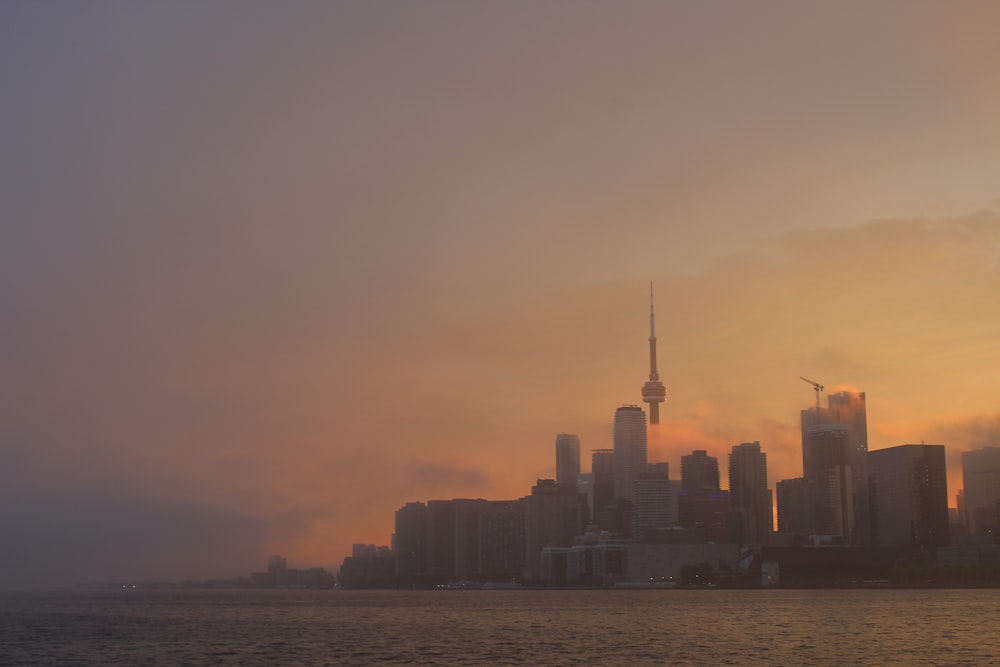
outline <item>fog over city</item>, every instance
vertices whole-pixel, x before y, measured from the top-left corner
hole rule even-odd
[[[869,450],[920,442],[946,445],[950,505],[961,488],[961,451],[1000,444],[1000,133],[999,4],[878,1],[852,4],[627,2],[477,3],[41,3],[16,0],[0,4],[0,209],[0,533],[0,589],[111,580],[159,581],[231,576],[258,570],[275,553],[297,566],[336,567],[355,543],[388,544],[395,510],[412,499],[523,497],[538,479],[555,477],[554,435],[578,433],[583,451],[611,447],[613,413],[621,404],[639,404],[648,369],[649,284],[655,284],[659,374],[668,395],[649,434],[649,458],[679,470],[680,456],[701,448],[723,460],[734,444],[758,441],[766,452],[769,483],[802,475],[800,411],[815,404],[814,390],[798,377],[866,393]]]

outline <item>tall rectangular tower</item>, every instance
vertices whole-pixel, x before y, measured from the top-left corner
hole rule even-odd
[[[804,478],[797,478],[783,480],[776,483],[776,490],[778,525],[778,529],[780,533],[805,537],[816,533],[814,506],[814,485],[811,481]]]
[[[773,513],[771,497],[767,484],[766,454],[761,451],[760,443],[756,441],[733,446],[729,459],[729,495],[732,518],[729,526],[734,540],[739,543],[765,545],[769,543],[773,525]]]
[[[868,452],[871,485],[875,543],[879,546],[918,546],[932,548],[949,545],[949,527],[945,449],[943,445],[908,444]]]
[[[853,543],[859,545],[867,545],[871,543],[872,524],[870,512],[866,402],[866,392],[842,391],[828,395],[828,409],[838,424],[847,424],[850,428],[847,445],[847,460],[852,476],[851,483],[854,520],[854,530]]]
[[[864,392],[841,391],[828,396],[828,407],[801,411],[803,464],[803,477],[814,484],[815,511],[814,522],[817,533],[840,536],[844,545],[866,545],[871,543],[871,526],[868,478],[866,401]]]
[[[625,405],[616,410],[614,422],[614,490],[616,499],[632,500],[634,482],[639,472],[644,471],[647,464],[647,446],[646,415],[642,409],[634,405]]]
[[[576,485],[581,472],[580,455],[580,441],[578,435],[562,433],[556,436],[555,448],[556,458],[556,482],[562,492],[576,492]]]
[[[395,558],[395,575],[400,576],[415,576],[427,574],[427,506],[421,502],[410,502],[395,512],[395,532],[393,536],[393,551]]]
[[[695,450],[690,454],[681,457],[681,489],[677,497],[678,507],[677,521],[682,528],[704,531],[704,541],[724,542],[728,541],[729,493],[720,489],[720,474],[718,460],[715,456],[709,456],[705,450]]]
[[[525,518],[525,499],[510,501],[486,501],[486,507],[481,511],[479,526],[479,577],[489,581],[509,581],[523,573],[525,562],[525,541],[526,537]]]
[[[590,515],[595,522],[599,523],[598,518],[602,512],[614,501],[614,488],[615,484],[614,471],[614,449],[594,449],[592,453],[591,469],[592,473],[592,502]]]
[[[855,523],[853,492],[853,477],[847,454],[849,446],[849,427],[845,425],[824,423],[816,423],[803,430],[803,476],[813,484],[813,523],[816,534],[838,536],[844,545],[854,544],[853,534]]]
[[[1000,447],[987,447],[962,453],[965,517],[966,524],[971,534],[981,534],[988,530],[1000,528]]]
[[[654,532],[669,529],[674,522],[672,495],[672,484],[669,478],[669,469],[667,463],[650,464],[645,472],[639,472],[633,488],[632,536],[638,540],[648,540]]]
[[[689,454],[681,457],[681,486],[683,491],[692,492],[703,489],[720,490],[720,475],[717,457],[707,455],[707,450],[696,450]]]
[[[456,502],[452,500],[429,500],[427,504],[427,573],[438,580],[450,581],[455,579],[456,549]]]
[[[585,500],[578,495],[570,495],[560,494],[556,482],[550,479],[539,479],[532,489],[531,495],[525,498],[525,554],[524,577],[531,579],[541,577],[541,551],[546,547],[559,547],[572,545],[575,537],[582,531],[585,513]]]

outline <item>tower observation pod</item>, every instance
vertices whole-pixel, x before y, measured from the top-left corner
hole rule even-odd
[[[658,375],[656,357],[656,343],[653,298],[653,287],[651,282],[650,289],[650,332],[649,341],[650,367],[649,380],[642,386],[642,401],[649,404],[649,424],[659,424],[659,404],[665,401],[666,395],[666,390]]]

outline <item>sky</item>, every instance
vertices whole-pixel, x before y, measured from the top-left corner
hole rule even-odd
[[[1000,4],[992,2],[586,2],[89,2],[9,0],[0,4],[0,529],[0,589],[93,581],[229,577],[263,569],[270,554],[282,554],[292,566],[337,566],[355,543],[389,544],[395,510],[410,501],[457,497],[516,498],[553,475],[555,434],[580,434],[586,471],[591,449],[610,447],[613,413],[622,404],[638,403],[647,374],[649,285],[654,284],[660,376],[669,390],[659,426],[650,430],[650,460],[667,461],[678,478],[680,455],[705,448],[723,464],[732,445],[757,439],[768,456],[769,483],[801,475],[799,411],[814,405],[814,391],[798,377],[867,392],[870,450],[919,441],[947,446],[951,503],[961,486],[960,451],[1000,442],[1000,39]]]

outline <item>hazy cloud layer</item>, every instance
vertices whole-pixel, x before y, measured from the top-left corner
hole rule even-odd
[[[0,555],[4,586],[49,579],[213,576],[244,573],[278,551],[295,564],[335,565],[356,542],[389,542],[394,510],[407,501],[459,495],[510,498],[528,493],[536,478],[553,476],[555,433],[578,432],[584,451],[611,446],[611,419],[618,404],[638,402],[647,371],[648,282],[655,282],[660,371],[670,394],[649,446],[679,474],[679,456],[698,448],[724,459],[732,444],[759,439],[768,455],[771,482],[801,474],[797,413],[814,399],[799,375],[868,392],[871,448],[938,439],[950,447],[951,495],[958,489],[954,451],[990,440],[1000,348],[1000,153],[995,139],[1000,107],[1000,9],[989,3],[943,8],[933,1],[805,8],[771,1],[750,8],[642,2],[627,14],[604,3],[406,6],[242,3],[67,6],[10,1],[0,8],[0,147],[0,375],[0,531],[14,538]]]
[[[422,461],[412,461],[409,468],[415,490],[422,488],[429,494],[443,494],[453,498],[463,493],[481,494],[490,489],[487,475],[485,471],[476,469],[465,468],[446,463],[442,464]]]

